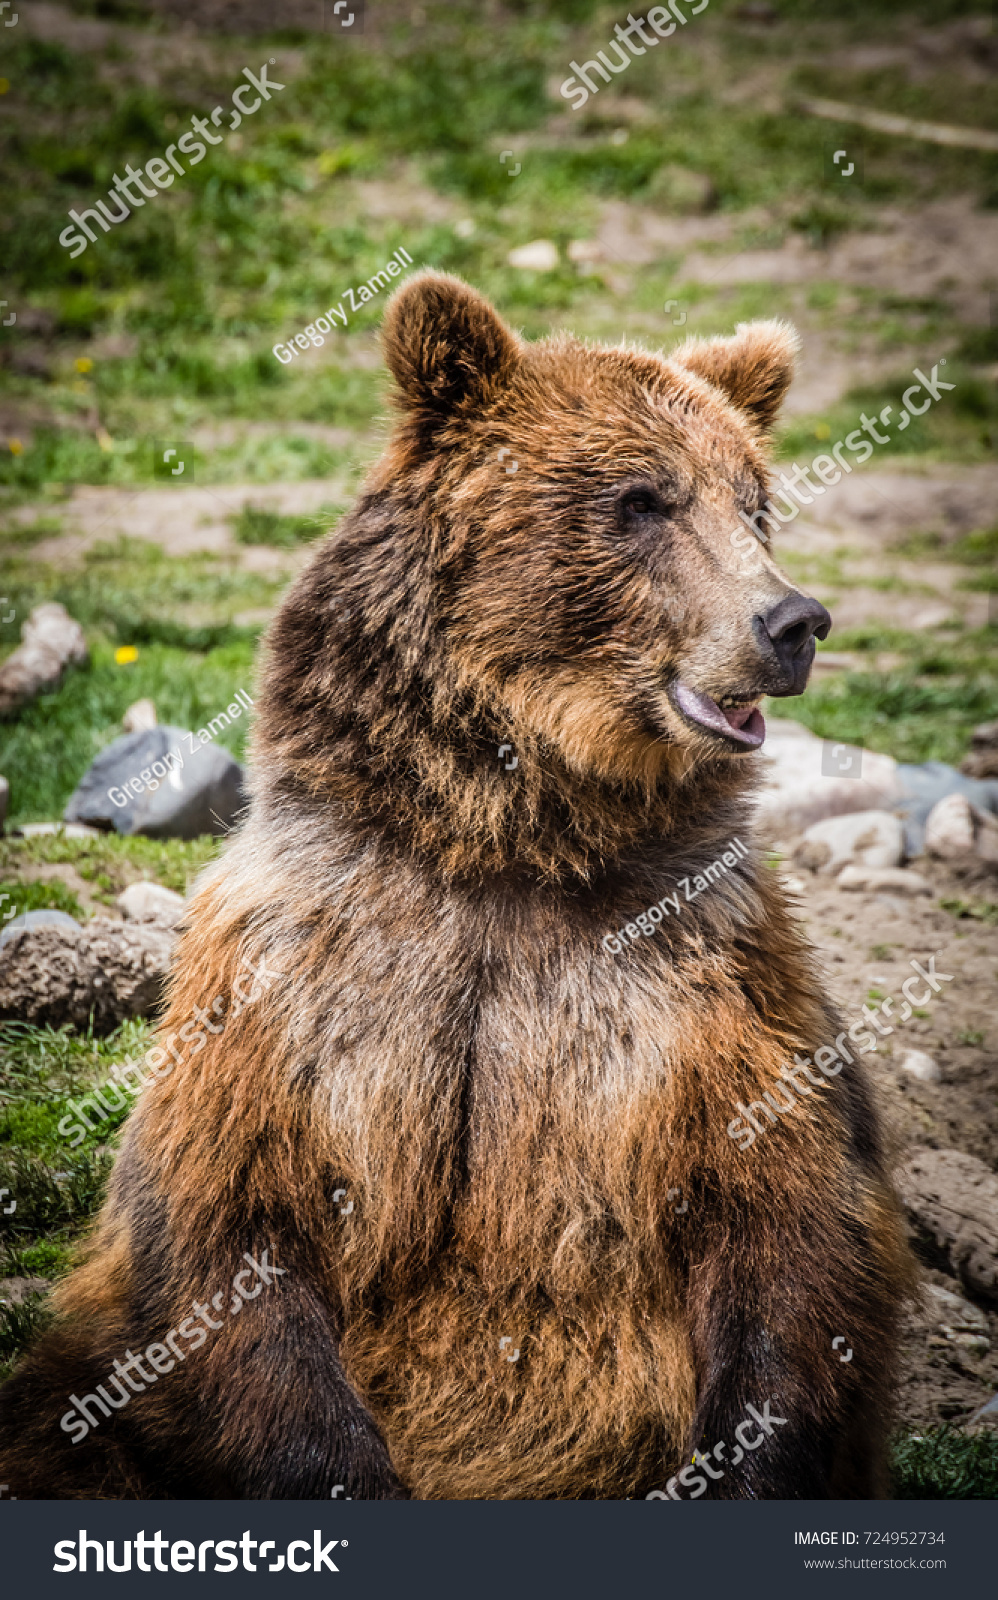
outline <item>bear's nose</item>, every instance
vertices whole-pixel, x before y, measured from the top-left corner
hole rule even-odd
[[[827,610],[814,598],[796,593],[787,596],[765,615],[755,618],[760,645],[775,655],[783,672],[792,679],[800,678],[803,667],[805,677],[813,656],[813,651],[806,648],[815,636],[824,640],[831,627],[831,618]]]

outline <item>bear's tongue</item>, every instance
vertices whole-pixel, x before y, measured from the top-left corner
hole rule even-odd
[[[681,711],[694,722],[734,739],[749,748],[758,748],[763,744],[765,737],[765,722],[757,707],[745,706],[724,710],[709,696],[678,681],[674,691],[676,703]]]

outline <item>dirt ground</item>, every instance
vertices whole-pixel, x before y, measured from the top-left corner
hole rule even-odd
[[[956,868],[922,858],[913,866],[933,884],[933,896],[902,897],[885,893],[858,893],[838,889],[832,879],[791,866],[786,874],[796,891],[800,917],[818,953],[827,988],[847,1020],[857,1020],[871,990],[895,996],[912,972],[909,961],[935,959],[935,971],[950,976],[922,1019],[913,1016],[862,1060],[874,1087],[896,1167],[901,1165],[920,1147],[965,1151],[993,1167],[998,1141],[998,1034],[995,1023],[995,986],[998,975],[998,927],[942,909],[940,899],[973,903],[998,898],[998,876],[975,873],[972,882]],[[927,1293],[906,1319],[898,1417],[907,1429],[966,1420],[998,1390],[998,1310],[975,1301],[976,1311],[986,1322],[989,1351],[950,1339],[940,1330],[948,1319],[945,1303]],[[909,1048],[928,1053],[942,1070],[940,1083],[923,1082],[901,1069],[901,1059]],[[957,1280],[927,1266],[923,1280],[965,1300],[967,1292]]]

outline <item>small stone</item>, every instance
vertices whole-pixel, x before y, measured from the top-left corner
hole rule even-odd
[[[61,822],[45,822],[47,823],[25,824],[13,831],[16,835],[24,838],[59,835],[68,839],[95,838],[100,836],[100,830],[83,824],[68,824]]]
[[[846,865],[835,880],[835,887],[849,891],[893,891],[907,895],[933,894],[933,887],[923,876],[909,869],[899,868],[873,869]]]
[[[89,658],[82,628],[59,603],[49,602],[35,607],[22,627],[22,642],[0,667],[0,717],[7,716],[45,690],[55,689],[66,667],[71,663],[82,664]]]
[[[126,733],[135,733],[147,731],[157,726],[157,714],[154,702],[148,697],[137,701],[128,707],[122,719],[122,725]]]
[[[905,1053],[900,1062],[900,1069],[912,1075],[921,1081],[929,1083],[937,1083],[941,1081],[942,1075],[939,1066],[931,1056],[919,1050],[909,1049]]]
[[[9,802],[9,784],[5,777],[0,776],[0,833],[2,833]]]
[[[793,895],[799,895],[804,893],[807,887],[805,881],[799,877],[791,875],[786,875],[781,880],[786,890]]]
[[[579,239],[570,241],[567,247],[567,258],[574,263],[597,263],[604,258],[603,248],[598,240]]]
[[[833,874],[846,865],[873,868],[898,868],[903,858],[904,835],[901,821],[889,812],[881,810],[868,810],[827,818],[814,823],[804,831],[802,849],[805,857],[810,846],[816,858],[826,847],[828,852],[819,869]]]
[[[507,263],[514,268],[539,272],[555,271],[559,263],[559,255],[556,245],[548,240],[540,239],[513,249],[507,254]]]
[[[939,801],[930,812],[925,824],[925,849],[927,854],[943,859],[952,859],[971,853],[974,847],[974,828],[971,804],[963,794],[953,793]]]
[[[136,882],[127,887],[117,898],[117,904],[127,920],[138,922],[156,921],[172,928],[177,926],[185,912],[186,902],[183,896],[161,885],[149,882]]]

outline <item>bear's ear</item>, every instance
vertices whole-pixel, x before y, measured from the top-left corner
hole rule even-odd
[[[734,406],[746,413],[761,431],[768,431],[772,426],[793,376],[794,360],[800,345],[798,333],[788,324],[775,319],[739,324],[733,337],[707,340],[691,339],[671,354],[670,359],[721,389]]]
[[[520,358],[521,342],[479,293],[455,277],[429,270],[413,277],[397,290],[387,305],[381,333],[387,364],[401,391],[398,397],[403,408],[445,414],[467,400],[482,403],[507,385]]]

